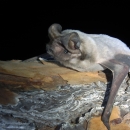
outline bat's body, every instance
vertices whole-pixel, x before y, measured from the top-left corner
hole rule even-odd
[[[86,34],[77,30],[68,30],[60,31],[62,30],[60,25],[58,24],[52,24],[54,25],[50,26],[49,31],[50,42],[47,46],[47,50],[50,55],[51,55],[58,61],[65,66],[68,67],[75,69],[79,71],[96,71],[103,70],[107,68],[111,70],[113,73],[113,81],[109,98],[107,105],[102,116],[103,123],[105,124],[108,129],[109,130],[110,130],[109,123],[109,119],[111,112],[111,111],[113,104],[114,99],[119,88],[119,87],[126,76],[129,70],[130,62],[130,50],[123,42],[118,39],[105,35]]]

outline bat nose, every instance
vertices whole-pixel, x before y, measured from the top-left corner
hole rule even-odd
[[[52,49],[51,49],[49,44],[46,45],[46,50],[48,51],[52,51]]]
[[[53,52],[53,51],[48,43],[46,46],[47,53],[52,54]]]

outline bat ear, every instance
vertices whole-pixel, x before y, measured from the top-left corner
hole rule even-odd
[[[61,36],[61,34],[62,28],[60,24],[55,24],[57,23],[53,24],[49,27],[48,32],[49,38],[52,40],[57,37],[60,36]]]
[[[61,38],[62,43],[66,48],[67,49],[72,53],[79,53],[80,51],[79,52],[80,43],[80,39],[78,33],[74,32],[73,32],[71,33],[70,33],[62,37]]]

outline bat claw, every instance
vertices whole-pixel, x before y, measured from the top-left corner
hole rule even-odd
[[[105,123],[105,125],[107,128],[107,130],[110,130],[110,126],[109,123]]]
[[[104,116],[101,118],[103,123],[106,127],[108,130],[110,130],[109,119],[106,115],[104,118]]]
[[[108,122],[103,122],[107,129],[108,130],[110,130],[110,126]]]

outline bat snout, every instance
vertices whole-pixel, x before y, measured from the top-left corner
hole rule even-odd
[[[53,56],[53,50],[49,44],[46,45],[46,50],[49,55]]]

